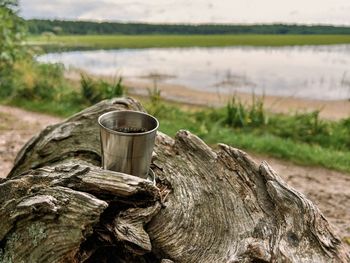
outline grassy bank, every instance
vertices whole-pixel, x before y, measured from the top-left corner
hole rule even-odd
[[[163,100],[159,91],[155,89],[150,90],[149,96],[142,101],[148,111],[159,119],[161,132],[174,136],[179,129],[186,129],[197,135],[210,144],[225,143],[235,147],[292,161],[299,164],[321,166],[342,171],[350,172],[350,118],[335,122],[319,119],[319,112],[301,113],[292,115],[272,114],[265,111],[263,101],[254,97],[250,106],[244,104],[234,98],[223,108],[206,108],[186,109],[178,105],[172,104]],[[82,76],[79,84],[73,84],[64,79],[62,67],[58,65],[40,64],[32,62],[17,64],[14,69],[1,77],[0,103],[18,106],[26,109],[67,117],[101,100],[123,95],[127,92],[119,77],[111,83]]]
[[[276,128],[276,125],[269,124],[259,127],[236,127],[228,125],[224,121],[224,116],[214,121],[208,116],[221,110],[206,109],[193,112],[182,110],[181,108],[169,105],[165,102],[162,103],[162,109],[154,111],[154,107],[151,102],[145,99],[144,104],[148,112],[153,114],[160,120],[160,131],[161,131],[173,137],[179,129],[186,129],[197,135],[207,143],[213,145],[219,143],[224,143],[237,148],[278,158],[291,161],[297,164],[309,166],[318,166],[341,171],[350,172],[350,160],[349,141],[341,146],[345,137],[335,133],[334,137],[328,133],[318,134],[320,138],[317,141],[317,135],[305,133],[306,137],[310,137],[314,136],[315,140],[308,141],[302,138],[301,140],[303,129],[295,128],[301,132],[290,131],[295,134],[283,136],[277,134],[285,132],[284,128],[276,132],[270,132]],[[30,101],[21,98],[17,99],[0,101],[5,104],[17,106],[29,110],[51,114],[56,116],[67,117],[83,109],[85,106],[69,102],[61,103],[54,101]],[[332,126],[330,133],[338,129],[342,129],[344,134],[349,134],[350,128],[346,121],[334,123],[325,122],[326,125]],[[291,126],[296,125],[301,116],[269,116],[273,121],[277,122],[282,119],[287,119]],[[311,118],[308,114],[307,118]]]
[[[0,103],[5,104],[12,105],[34,111],[42,112],[63,117],[67,117],[104,99],[121,96],[125,91],[121,84],[121,78],[116,78],[112,83],[101,80],[94,80],[86,76],[81,76],[80,85],[73,84],[64,78],[64,69],[62,65],[56,64],[40,64],[34,61],[23,61],[7,71],[2,72],[0,76]]]
[[[262,101],[253,98],[252,106],[247,106],[234,99],[222,109],[203,109],[195,111],[186,111],[154,99],[146,104],[146,109],[160,120],[160,130],[173,137],[179,129],[187,129],[196,134],[208,143],[213,144],[220,142],[239,148],[291,161],[298,164],[321,166],[342,171],[350,172],[350,139],[348,135],[350,131],[350,118],[335,122],[320,120],[318,112],[289,115],[271,114],[266,112]]]
[[[278,135],[278,132],[285,130],[270,124],[259,127],[233,127],[224,123],[223,119],[219,119],[215,122],[198,117],[207,114],[212,110],[206,110],[194,113],[185,112],[178,109],[173,108],[164,112],[173,111],[177,113],[170,114],[166,117],[155,114],[158,118],[160,122],[160,130],[167,134],[174,136],[179,129],[187,129],[196,134],[209,144],[224,143],[234,147],[274,157],[291,161],[297,164],[309,166],[319,166],[346,172],[350,172],[350,151],[345,148],[331,145],[325,141],[320,143],[316,141],[307,142],[307,140],[295,138],[302,135],[302,128],[299,135],[285,136]],[[295,120],[300,118],[300,116],[293,116],[289,117],[283,116],[270,116],[275,122],[280,120],[280,118],[288,119],[291,126],[297,124]],[[320,137],[327,137],[335,141],[341,142],[343,140],[337,135],[333,136],[320,133]],[[344,125],[343,123],[331,123],[338,127],[333,127],[332,131],[337,129]],[[276,128],[281,130],[275,132],[271,131]],[[150,106],[147,110],[151,110]],[[346,128],[349,132],[350,129]]]
[[[214,47],[237,46],[282,46],[305,45],[319,45],[342,44],[350,43],[350,35],[86,35],[60,36],[51,35],[47,36],[31,36],[27,42],[32,45],[53,46],[70,49],[79,48],[113,49],[122,48],[145,48],[158,47],[162,48],[169,47]]]

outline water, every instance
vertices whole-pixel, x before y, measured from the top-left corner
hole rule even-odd
[[[126,79],[151,83],[155,80],[159,82],[185,86],[193,89],[209,91],[217,93],[231,93],[238,92],[295,97],[326,100],[350,99],[350,45],[335,45],[329,46],[275,47],[238,47],[216,48],[163,48],[78,51],[46,54],[37,58],[40,62],[61,62],[67,67],[79,68],[95,74],[108,75],[121,75]]]
[[[145,128],[131,127],[116,127],[118,128],[114,128],[113,130],[118,132],[125,133],[143,133],[149,131]]]

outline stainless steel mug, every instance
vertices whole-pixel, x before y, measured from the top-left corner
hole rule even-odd
[[[155,140],[156,133],[159,126],[158,120],[154,117],[148,114],[136,111],[113,111],[103,114],[97,119],[100,126],[100,131],[102,154],[102,165],[104,169],[125,173],[143,178],[147,178],[150,167]]]

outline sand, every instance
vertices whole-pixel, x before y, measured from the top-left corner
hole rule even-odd
[[[263,97],[265,108],[270,112],[279,113],[284,113],[307,112],[319,110],[322,118],[334,120],[350,117],[350,100],[336,100],[332,101],[312,100],[303,99],[292,97],[266,96]],[[161,92],[162,97],[169,100],[200,106],[209,106],[214,107],[223,106],[234,96],[243,102],[252,103],[252,94],[243,93],[225,94],[220,94],[211,92],[195,90],[184,86],[169,84],[158,84],[157,87]],[[152,85],[144,82],[130,81],[124,81],[124,83],[128,88],[130,94],[143,95],[148,95],[148,89],[152,87]]]
[[[320,111],[320,117],[326,119],[333,120],[337,120],[350,117],[350,100],[317,100],[303,99],[295,97],[285,97],[266,95],[262,97],[256,96],[263,99],[265,108],[270,112],[277,113],[283,113],[290,114],[315,111]],[[238,92],[230,94],[225,94],[193,89],[189,87],[178,85],[158,82],[157,87],[161,92],[162,98],[171,101],[179,102],[187,105],[216,107],[225,106],[228,101],[234,96],[241,101],[246,103],[251,104],[252,100],[252,94]],[[124,78],[123,83],[127,88],[129,95],[148,96],[149,90],[154,88],[154,84],[151,80],[147,79],[143,81],[128,80],[128,78]],[[65,72],[65,77],[71,81],[76,86],[80,80],[80,74],[87,74],[87,73],[81,70],[72,69]],[[113,81],[114,77],[88,74],[90,76],[97,79],[97,78],[109,81]]]
[[[1,167],[0,172],[0,177],[5,177],[9,172],[12,167],[15,157],[19,151],[30,138],[47,126],[61,121],[61,119],[43,114],[35,113],[12,107],[0,105],[0,163]]]

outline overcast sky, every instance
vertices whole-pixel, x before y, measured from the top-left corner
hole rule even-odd
[[[127,22],[131,21],[135,22],[196,23],[293,23],[320,24],[350,25],[350,0],[215,0],[106,0],[20,0],[21,11],[21,15],[27,18],[55,18],[66,19],[123,21]]]

